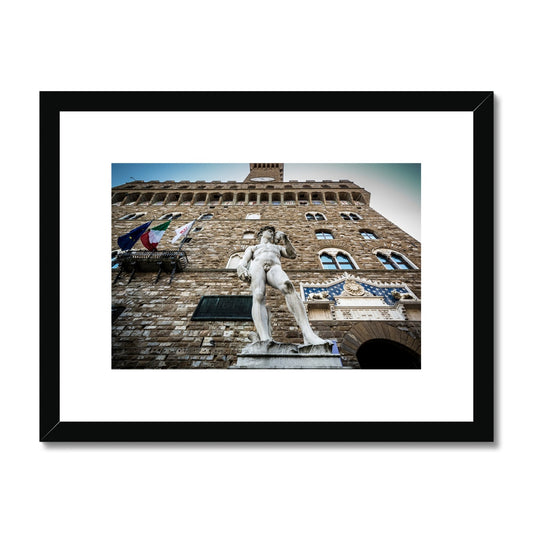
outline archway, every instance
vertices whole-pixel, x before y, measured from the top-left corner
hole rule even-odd
[[[413,350],[406,346],[397,342],[386,339],[373,339],[365,342],[360,346],[356,353],[361,369],[421,369],[421,364],[420,355]]]

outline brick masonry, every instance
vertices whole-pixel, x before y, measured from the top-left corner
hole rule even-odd
[[[190,264],[169,283],[169,275],[164,273],[156,284],[156,272],[136,273],[129,284],[129,274],[123,274],[112,287],[112,305],[125,307],[112,327],[112,367],[117,369],[146,368],[227,368],[233,364],[254,329],[252,321],[192,321],[191,317],[202,295],[249,295],[249,285],[238,279],[234,268],[226,268],[230,256],[257,242],[243,237],[265,225],[272,225],[288,234],[298,254],[297,260],[282,259],[282,265],[298,290],[300,283],[326,283],[341,275],[344,271],[323,269],[318,255],[323,248],[339,248],[349,253],[359,268],[348,273],[379,282],[404,282],[421,299],[421,244],[367,205],[370,194],[345,179],[340,182],[293,182],[251,186],[247,183],[167,182],[137,182],[113,188],[111,250],[117,250],[116,238],[149,220],[156,220],[169,213],[182,213],[178,220],[173,220],[159,245],[158,250],[178,250],[178,244],[170,244],[176,228],[205,214],[213,214],[212,219],[195,222],[198,231],[189,233],[191,241],[184,245]],[[312,327],[322,337],[338,341],[344,368],[359,368],[356,353],[359,340],[381,335],[401,343],[420,353],[420,321],[387,321],[385,326],[380,320],[372,330],[373,322],[324,320],[312,322]],[[302,343],[300,332],[281,295],[273,289],[267,288],[267,305],[272,311],[272,325],[276,341]],[[373,252],[380,248],[392,249],[406,256],[418,269],[386,271]],[[352,201],[347,205],[298,205],[298,195],[319,194],[324,202],[327,192],[329,199]],[[268,194],[269,201],[281,199],[280,205],[234,205],[237,200],[251,194]],[[310,212],[320,212],[326,217],[326,221],[308,221],[305,214]],[[315,231],[330,231],[335,239],[318,240]],[[342,219],[340,213],[356,213],[362,219],[355,221]],[[183,205],[198,198],[218,205]],[[379,239],[365,240],[359,230],[372,231]],[[136,220],[119,220],[132,213],[146,213]],[[251,214],[260,214],[259,220],[245,218]],[[139,241],[132,250],[145,250]],[[285,198],[297,203],[284,206]],[[118,272],[112,269],[112,281]],[[354,335],[354,328],[362,324]]]

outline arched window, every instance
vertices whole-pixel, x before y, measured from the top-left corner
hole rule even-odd
[[[259,213],[251,213],[246,215],[246,219],[260,219],[261,217]]]
[[[181,213],[167,213],[160,217],[159,220],[173,220],[177,219],[181,217]]]
[[[120,220],[135,220],[140,218],[146,214],[145,212],[142,212],[138,213],[134,213],[125,215],[122,217],[118,219]]]
[[[324,221],[326,220],[325,216],[321,213],[317,212],[309,212],[304,216],[306,216],[306,220],[311,221]]]
[[[377,257],[384,267],[388,270],[405,270],[416,269],[417,267],[410,261],[404,256],[398,252],[393,251],[389,250],[378,250],[375,252]]]
[[[378,253],[376,254],[379,260],[387,270],[394,270],[395,268],[392,263],[389,259],[389,257],[382,253]]]
[[[316,238],[321,240],[328,239],[332,239],[334,238],[332,233],[328,231],[322,230],[315,232]]]
[[[342,250],[336,249],[325,249],[320,254],[320,260],[324,269],[335,270],[353,270],[358,268],[358,266],[348,253]]]
[[[340,269],[346,270],[350,270],[354,269],[354,267],[350,261],[350,260],[347,255],[340,253],[336,255],[336,260],[338,264]]]
[[[349,213],[343,212],[345,213],[340,213],[340,215],[344,220],[348,220],[355,221],[361,220],[361,217],[358,215],[354,213]]]
[[[226,266],[227,269],[235,269],[241,260],[244,254],[244,252],[239,252],[231,255]]]
[[[368,230],[360,230],[360,233],[364,239],[369,240],[376,240],[377,238],[377,237],[372,231]]]
[[[198,219],[201,220],[209,220],[213,218],[213,214],[209,213],[211,214],[204,214]]]
[[[255,233],[253,232],[245,232],[242,238],[245,239],[254,239],[255,235]]]
[[[335,261],[333,257],[326,253],[324,253],[320,255],[320,259],[322,263],[323,268],[326,269],[337,269],[337,266]]]
[[[391,259],[395,264],[398,269],[412,269],[412,268],[404,259],[401,255],[396,253],[392,253],[391,255]]]

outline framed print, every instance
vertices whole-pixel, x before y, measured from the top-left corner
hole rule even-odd
[[[493,341],[490,333],[493,323],[493,92],[42,92],[40,99],[41,222],[40,441],[317,441],[493,441]]]

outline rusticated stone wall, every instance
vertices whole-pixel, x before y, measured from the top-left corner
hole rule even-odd
[[[314,192],[349,194],[350,203],[302,205],[297,201],[284,205],[282,183],[273,188],[243,184],[172,184],[170,190],[138,182],[113,189],[111,250],[117,250],[117,237],[152,219],[152,227],[160,223],[158,219],[169,213],[180,213],[180,218],[172,220],[159,246],[158,250],[178,250],[179,244],[170,243],[175,233],[174,229],[203,215],[213,215],[211,219],[197,221],[188,243],[183,246],[190,262],[185,272],[177,273],[170,285],[168,274],[163,274],[155,284],[156,273],[137,273],[128,284],[129,274],[124,273],[112,287],[112,303],[125,308],[114,322],[112,338],[113,368],[227,368],[233,363],[253,330],[252,321],[192,321],[191,317],[203,295],[249,295],[249,286],[237,278],[235,270],[226,268],[230,256],[257,242],[243,237],[266,225],[272,225],[288,234],[298,254],[296,260],[282,259],[283,267],[299,291],[300,283],[327,283],[342,275],[345,271],[323,269],[318,255],[323,248],[337,248],[348,252],[359,268],[348,273],[355,276],[385,283],[404,282],[421,299],[420,270],[386,270],[373,252],[380,248],[392,249],[401,253],[420,269],[421,252],[419,243],[366,204],[370,194],[351,183],[342,182],[343,189],[333,182],[291,183],[290,193],[297,199],[300,192],[309,195]],[[300,332],[281,295],[273,289],[267,288],[267,305],[272,309],[272,324],[275,340],[282,342],[302,342]],[[312,326],[321,337],[336,340],[340,348],[344,368],[358,368],[356,355],[348,349],[343,351],[343,340],[357,322],[349,321],[322,320],[312,322]],[[238,194],[252,189],[254,193],[267,191],[276,202],[278,193],[282,200],[279,204],[236,205]],[[173,195],[179,186],[179,194],[193,195],[207,191],[206,202],[219,191],[218,205],[184,205]],[[386,321],[419,342],[420,336],[420,321]],[[306,220],[306,212],[323,214],[326,221]],[[329,231],[335,238],[324,240],[316,239],[316,231]],[[377,236],[376,240],[365,240],[359,230],[371,231]],[[118,220],[127,214],[147,213],[136,220]],[[355,213],[361,220],[345,220],[339,213]],[[261,219],[246,219],[249,214],[258,214]],[[133,250],[145,250],[139,241]],[[113,281],[118,271],[112,270]],[[137,200],[131,201],[138,192]]]

